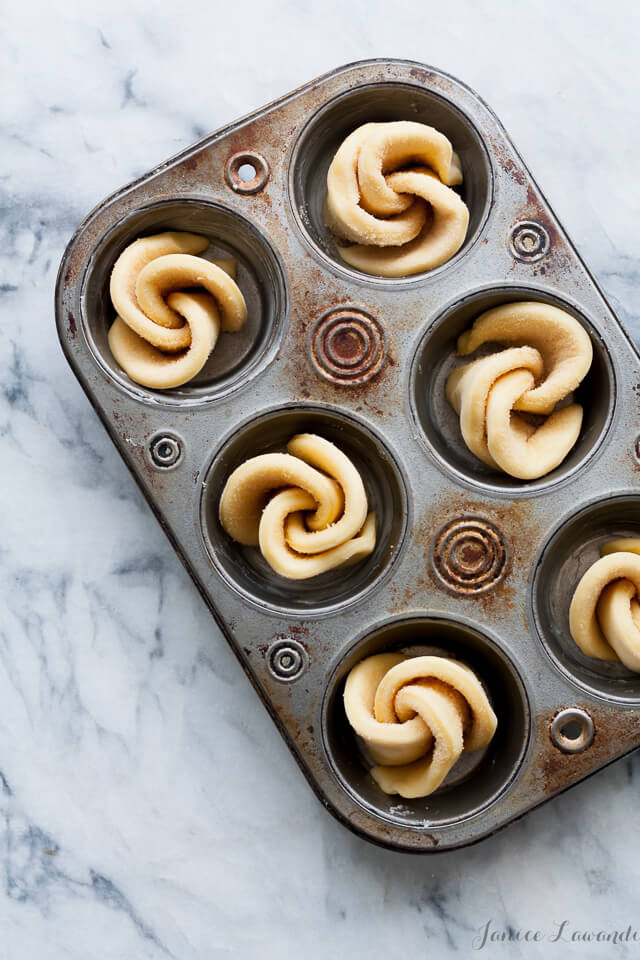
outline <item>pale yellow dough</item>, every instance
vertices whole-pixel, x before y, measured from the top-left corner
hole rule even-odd
[[[453,369],[447,380],[446,397],[459,416],[462,435],[467,447],[484,463],[520,479],[530,480],[544,476],[562,463],[578,438],[584,412],[579,404],[571,403],[556,409],[556,405],[570,396],[583,379],[591,366],[593,350],[589,335],[575,318],[557,307],[539,302],[507,303],[482,314],[458,340],[458,353],[465,357],[487,343],[504,344],[507,348]],[[546,416],[544,422],[536,426],[515,411]]]
[[[246,321],[247,313],[244,298],[235,281],[235,263],[232,259],[210,262],[198,256],[209,244],[208,238],[185,232],[168,232],[136,240],[123,251],[113,268],[110,284],[111,299],[118,314],[108,333],[109,346],[116,361],[135,382],[157,389],[171,388],[188,382],[202,369],[216,344],[220,331],[238,331]],[[203,291],[194,292],[193,287],[203,287]]]
[[[438,656],[407,657],[392,653],[370,656],[359,663],[349,673],[344,690],[344,704],[349,723],[362,739],[375,765],[370,773],[386,794],[398,794],[407,799],[426,797],[439,787],[463,751],[472,751],[488,746],[497,728],[497,719],[481,683],[471,669],[454,660]]]
[[[461,247],[467,232],[469,217],[468,208],[451,187],[462,183],[462,172],[459,160],[447,138],[430,126],[412,121],[396,121],[384,123],[368,123],[358,128],[343,141],[331,164],[327,176],[326,223],[336,236],[351,242],[352,246],[338,246],[338,252],[345,262],[368,274],[389,277],[405,276],[432,269],[450,259]]]
[[[367,496],[360,474],[347,456],[328,440],[312,434],[298,434],[287,444],[287,453],[268,453],[251,458],[235,469],[226,482],[219,505],[220,522],[228,534],[240,544],[259,547],[265,559],[276,572],[289,579],[307,579],[337,567],[357,562],[372,552],[376,541],[376,517],[368,508]]]
[[[601,549],[602,556],[583,575],[573,596],[570,608],[570,630],[573,640],[587,656],[604,660],[619,660],[630,670],[640,673],[640,538],[623,538],[605,543]]]

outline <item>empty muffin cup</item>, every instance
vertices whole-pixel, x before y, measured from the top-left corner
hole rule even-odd
[[[600,547],[609,541],[625,537],[640,537],[640,498],[631,495],[612,497],[589,505],[575,514],[555,531],[543,548],[536,564],[533,583],[532,600],[535,623],[544,648],[558,669],[571,680],[591,693],[613,701],[637,704],[640,700],[640,674],[633,672],[618,661],[596,659],[585,655],[572,638],[569,627],[569,611],[574,592],[583,575],[600,557]]]
[[[387,447],[371,429],[352,417],[331,408],[319,405],[278,408],[261,415],[240,427],[225,441],[214,456],[205,478],[201,503],[201,522],[205,545],[213,562],[226,581],[244,597],[258,604],[262,610],[271,609],[280,613],[335,613],[341,608],[361,598],[388,574],[402,547],[408,518],[406,484],[396,460]],[[287,443],[299,433],[317,434],[334,444],[350,459],[362,478],[368,499],[368,509],[376,513],[376,541],[373,553],[349,566],[340,567],[304,580],[288,579],[276,573],[268,564],[257,547],[244,546],[231,538],[220,523],[219,508],[222,492],[231,473],[250,458],[266,453],[285,452]]]
[[[410,375],[410,403],[421,437],[440,464],[460,479],[491,492],[509,495],[534,494],[571,477],[589,461],[602,443],[612,419],[616,396],[616,385],[613,365],[607,348],[593,326],[575,307],[537,288],[514,286],[479,290],[450,305],[431,323],[418,344]],[[461,434],[459,416],[446,397],[446,381],[454,368],[478,357],[495,352],[499,344],[487,345],[471,356],[459,357],[456,346],[459,335],[472,327],[474,320],[486,311],[504,304],[532,300],[558,307],[577,319],[590,335],[593,348],[593,359],[590,369],[573,395],[574,400],[583,407],[583,421],[578,439],[561,464],[549,473],[535,480],[522,480],[487,465],[470,451]]]
[[[515,665],[493,640],[472,625],[437,616],[425,615],[389,621],[354,644],[331,673],[323,706],[323,733],[325,749],[332,767],[343,787],[357,802],[375,816],[414,828],[429,828],[466,819],[480,812],[500,796],[516,776],[528,744],[530,725],[530,711],[525,687]],[[343,696],[346,679],[351,669],[366,657],[388,651],[413,656],[432,655],[450,657],[471,668],[483,685],[498,720],[496,731],[488,746],[483,749],[463,754],[438,789],[427,797],[411,800],[384,793],[368,772],[373,765],[362,743],[349,724],[344,707]]]
[[[248,382],[274,358],[282,334],[287,314],[287,288],[284,271],[278,255],[266,237],[248,220],[218,204],[194,199],[178,199],[158,202],[132,211],[107,232],[97,246],[87,265],[82,288],[82,324],[88,343],[96,360],[107,374],[132,395],[145,401],[170,405],[198,405],[224,396]],[[165,390],[153,389],[134,383],[121,368],[111,353],[107,338],[109,328],[116,315],[109,292],[110,277],[114,264],[124,249],[137,239],[167,231],[184,231],[202,235],[210,239],[210,246],[200,255],[208,260],[233,259],[236,263],[236,280],[247,304],[247,321],[238,332],[222,334],[204,367],[192,380],[182,386]]]
[[[334,99],[312,116],[298,138],[291,159],[289,181],[290,197],[296,221],[304,238],[319,257],[345,274],[379,285],[413,283],[434,275],[452,264],[471,247],[487,219],[493,197],[493,179],[490,159],[482,138],[469,118],[450,101],[440,94],[421,86],[390,82],[360,86]],[[447,262],[427,272],[393,279],[366,274],[347,265],[338,254],[336,239],[326,224],[323,210],[327,191],[327,172],[337,150],[348,135],[365,123],[397,121],[402,120],[419,122],[433,127],[448,138],[461,161],[463,180],[459,193],[469,210],[469,224],[465,240],[459,251]]]

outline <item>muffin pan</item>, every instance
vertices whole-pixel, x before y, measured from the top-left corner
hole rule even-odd
[[[640,358],[496,117],[471,89],[441,72],[413,62],[379,60],[345,66],[201,141],[113,195],[90,214],[71,240],[61,264],[56,295],[57,328],[68,361],[313,789],[327,809],[361,836],[394,849],[417,852],[451,849],[476,841],[640,745],[640,680],[620,665],[588,660],[568,637],[568,609],[572,592],[604,539],[640,533]],[[560,468],[538,481],[524,482],[491,471],[469,454],[443,392],[459,333],[488,306],[525,298],[558,304],[581,320],[594,342],[594,363],[578,394],[586,415],[577,445]],[[462,161],[470,225],[466,243],[451,261],[428,273],[392,280],[366,276],[343,264],[321,217],[327,168],[341,139],[362,122],[410,119],[432,124],[450,138]],[[299,431],[313,431],[338,443],[360,470],[379,521],[376,551],[358,565],[304,582],[285,581],[274,574],[256,552],[233,543],[218,524],[217,505],[226,477],[246,457],[277,449]],[[370,653],[397,649],[410,653],[443,652],[470,664],[486,686],[500,722],[488,749],[463,757],[438,792],[410,803],[382,793],[367,773],[366,760],[345,718],[341,694],[349,667]],[[212,241],[205,257],[234,256],[250,319],[241,333],[221,340],[200,376],[177,390],[155,391],[135,385],[108,353],[107,333],[113,314],[108,289],[110,270],[123,247],[140,236],[171,229],[205,233]]]

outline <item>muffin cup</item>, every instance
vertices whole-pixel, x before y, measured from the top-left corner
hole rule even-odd
[[[313,115],[299,136],[292,155],[289,182],[290,195],[297,226],[314,253],[334,269],[368,284],[396,286],[423,281],[454,265],[473,246],[489,215],[493,193],[493,174],[488,152],[481,135],[470,118],[446,97],[417,85],[386,82],[360,87],[338,97],[325,105]],[[465,240],[460,250],[449,261],[433,270],[410,276],[393,279],[371,276],[348,266],[338,252],[335,237],[325,223],[323,208],[327,191],[327,173],[334,156],[344,139],[357,128],[365,123],[409,120],[429,125],[448,137],[461,162],[464,180],[458,191],[469,209],[469,224]]]
[[[197,405],[221,398],[248,382],[273,359],[283,332],[287,310],[287,286],[280,258],[267,239],[249,220],[218,204],[194,199],[178,199],[163,201],[133,210],[102,237],[87,265],[82,289],[82,320],[84,332],[95,359],[106,373],[124,389],[140,400],[176,406]],[[192,380],[180,387],[166,390],[149,389],[132,381],[112,356],[107,339],[108,330],[116,315],[109,292],[110,277],[115,262],[124,249],[136,239],[167,231],[186,231],[203,235],[210,239],[210,245],[201,256],[209,260],[232,258],[236,259],[237,281],[247,304],[247,321],[238,332],[222,333],[205,366]]]
[[[236,430],[214,455],[204,483],[201,504],[201,521],[204,540],[211,559],[230,585],[244,597],[264,609],[293,614],[334,614],[364,596],[387,576],[402,547],[408,520],[408,508],[406,484],[398,464],[381,439],[362,423],[336,410],[319,405],[272,410],[252,420]],[[297,433],[314,433],[332,442],[350,458],[362,477],[371,510],[376,511],[377,521],[376,545],[373,553],[359,562],[301,581],[287,579],[274,572],[256,547],[248,547],[235,543],[220,524],[219,503],[226,481],[234,469],[250,458],[263,453],[284,452],[288,441]]]
[[[574,592],[582,576],[600,557],[600,547],[608,541],[622,537],[640,537],[640,495],[620,495],[595,502],[581,509],[555,531],[545,545],[536,565],[532,591],[533,614],[541,642],[553,662],[571,681],[595,695],[614,702],[640,705],[640,674],[631,671],[618,661],[605,661],[586,656],[572,639],[569,627],[569,611]]]
[[[461,821],[478,814],[502,794],[517,775],[529,738],[530,714],[525,686],[513,662],[493,639],[471,624],[442,617],[425,615],[388,622],[354,643],[334,668],[328,683],[323,712],[324,745],[332,767],[343,786],[358,803],[380,818],[416,828],[441,826]],[[498,719],[496,733],[486,748],[462,755],[439,788],[428,797],[410,800],[384,793],[368,772],[372,764],[360,739],[351,728],[344,709],[343,694],[347,675],[354,666],[368,656],[396,651],[407,656],[432,655],[450,657],[472,668],[483,685]]]
[[[604,440],[613,417],[616,403],[616,380],[613,363],[607,347],[586,315],[570,303],[554,296],[544,288],[505,285],[470,292],[465,297],[445,308],[425,332],[416,350],[410,377],[410,400],[412,412],[423,441],[437,461],[458,479],[493,494],[519,496],[540,493],[575,476],[596,453]],[[584,416],[579,438],[563,462],[549,474],[532,481],[524,481],[484,464],[467,448],[461,433],[459,416],[446,399],[446,382],[452,370],[480,356],[495,352],[499,344],[490,344],[468,357],[459,357],[456,346],[459,335],[470,328],[476,318],[486,311],[505,303],[534,301],[559,307],[575,317],[590,335],[593,348],[593,361],[590,369],[574,394],[575,401],[583,406]]]

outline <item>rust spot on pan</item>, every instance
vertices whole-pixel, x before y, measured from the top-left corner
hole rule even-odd
[[[410,77],[423,85],[444,91],[448,90],[449,86],[445,79],[424,68],[416,67],[412,67],[409,72]]]
[[[292,683],[283,683],[268,678],[272,707],[273,711],[279,722],[285,729],[285,736],[300,749],[309,755],[312,759],[318,754],[318,740],[315,730],[311,721],[314,715],[319,694],[304,686],[306,674],[302,674],[299,680]],[[301,686],[303,687],[305,702],[305,715],[301,718],[299,700]]]
[[[507,157],[499,151],[496,155],[500,165],[507,175],[519,185],[524,185],[526,181],[526,177],[524,172],[521,167],[519,167],[511,157]]]
[[[550,249],[552,252],[559,238],[557,230],[554,224],[549,217],[537,194],[530,184],[527,189],[526,207],[522,217],[527,216],[533,220],[539,222],[544,228],[549,236],[550,242]]]
[[[199,165],[199,159],[201,155],[200,153],[197,153],[185,159],[182,163],[183,170],[187,172],[193,172],[197,170]]]
[[[547,249],[544,257],[537,262],[532,264],[533,276],[544,276],[548,279],[554,276],[564,280],[571,271],[572,263],[567,245],[546,209],[543,203],[533,187],[528,185],[526,199],[520,211],[516,222],[520,220],[528,220],[539,225],[548,237]]]
[[[591,746],[579,753],[565,753],[554,745],[550,737],[550,727],[554,714],[537,718],[534,730],[534,749],[537,759],[525,776],[547,795],[551,795],[578,781],[636,746],[640,729],[640,717],[637,711],[629,711],[584,704],[570,704],[588,712],[594,722],[595,734]]]
[[[495,137],[487,135],[493,149],[494,157],[501,168],[513,181],[519,185],[524,186],[527,180],[525,171],[515,161],[508,147]]]

